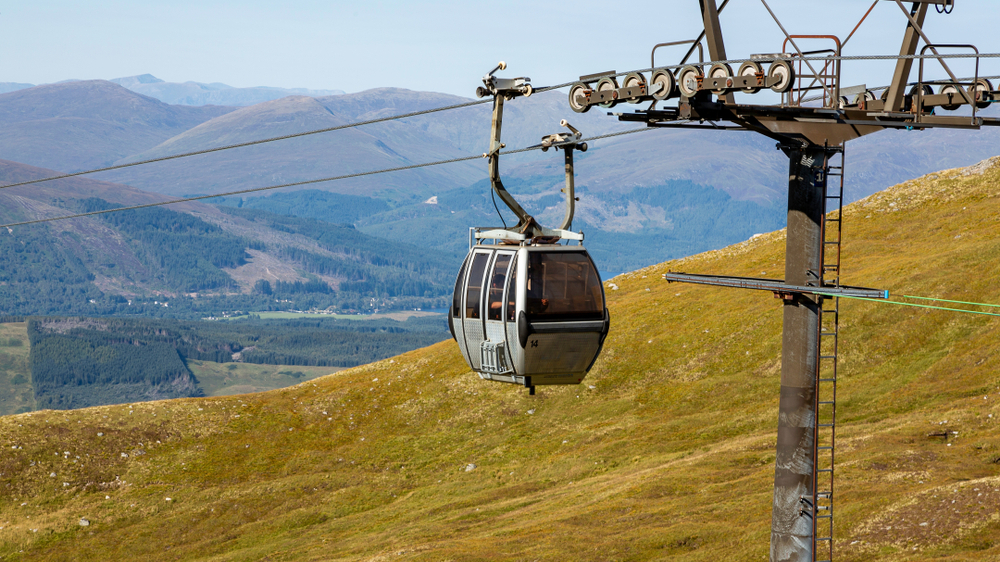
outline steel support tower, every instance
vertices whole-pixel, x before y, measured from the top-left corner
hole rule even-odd
[[[783,321],[782,354],[771,535],[771,561],[814,561],[816,515],[818,442],[817,435],[821,316],[824,297],[798,292],[783,300]],[[823,268],[824,218],[826,211],[826,174],[824,168],[832,149],[811,144],[804,147],[781,147],[790,159],[788,195],[785,282],[794,285],[819,287]]]

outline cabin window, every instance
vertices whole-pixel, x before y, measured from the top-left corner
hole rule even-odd
[[[526,307],[528,317],[533,320],[546,321],[569,320],[601,320],[604,316],[604,303],[601,285],[598,273],[588,255],[583,252],[529,252]]]
[[[510,280],[508,284],[509,288],[508,289],[506,311],[506,318],[508,322],[516,322],[516,306],[517,284],[517,270],[518,264],[515,256],[510,272]]]
[[[487,319],[501,321],[503,317],[503,295],[508,268],[512,256],[509,254],[498,254],[495,263],[490,281],[488,301]]]
[[[464,277],[469,260],[468,255],[465,260],[464,260],[457,278],[453,295],[452,318],[460,318],[461,308],[462,286],[464,281]]]
[[[490,256],[488,253],[475,253],[473,259],[467,284],[466,297],[466,318],[476,319],[480,319],[481,292],[483,280],[483,276]]]

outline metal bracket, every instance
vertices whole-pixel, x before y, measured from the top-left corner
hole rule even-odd
[[[543,152],[547,151],[550,148],[566,148],[577,149],[585,152],[588,144],[579,142],[583,137],[582,133],[571,125],[564,119],[560,121],[560,126],[570,129],[570,133],[563,132],[550,134],[543,137],[540,145]]]
[[[572,133],[556,133],[544,136],[541,145],[543,153],[550,148],[564,149],[565,186],[563,190],[566,206],[564,218],[558,229],[561,232],[567,232],[571,228],[575,210],[575,203],[578,199],[575,195],[575,171],[573,157],[573,150],[587,151],[588,147],[587,143],[581,142],[583,134],[564,119],[560,121],[560,125],[569,129]]]
[[[794,300],[795,296],[800,294],[824,296],[839,296],[878,299],[889,299],[889,292],[885,290],[857,287],[841,286],[808,286],[788,285],[783,280],[758,278],[704,275],[667,272],[662,277],[669,282],[678,282],[770,291],[774,293],[776,298],[781,298],[785,300]]]
[[[527,242],[535,238],[552,238],[564,240],[571,240],[581,242],[584,240],[584,233],[561,229],[550,229],[543,227],[537,227],[537,231],[530,233],[524,233],[510,228],[490,227],[472,227],[472,239],[477,240],[501,240],[513,242]]]

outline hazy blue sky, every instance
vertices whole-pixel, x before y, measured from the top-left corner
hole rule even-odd
[[[4,53],[0,81],[46,83],[69,79],[115,78],[148,72],[168,81],[223,82],[233,86],[272,86],[357,91],[385,85],[471,96],[482,75],[501,58],[509,63],[508,75],[529,75],[537,86],[571,80],[581,74],[648,67],[650,46],[658,42],[693,38],[699,31],[697,0],[630,2],[623,9],[607,10],[611,4],[592,0],[491,2],[476,0],[342,2],[338,1],[183,0],[107,1],[32,0],[8,4],[0,10],[0,49]],[[943,17],[932,11],[925,29],[934,42],[975,42],[983,52],[1000,52],[1000,8],[995,0],[958,0],[954,13]],[[768,0],[790,33],[847,35],[873,0]],[[780,50],[782,34],[758,0],[732,0],[721,18],[730,58]],[[880,1],[868,20],[845,50],[845,54],[896,54],[905,20],[893,1]],[[845,83],[887,84],[892,67],[884,64],[846,68]],[[665,55],[664,63],[673,62],[677,53]]]

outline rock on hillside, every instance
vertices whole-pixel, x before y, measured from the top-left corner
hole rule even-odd
[[[44,411],[0,418],[0,468],[6,487],[0,498],[0,555],[42,559],[114,559],[232,559],[567,560],[755,561],[767,558],[779,379],[781,306],[766,293],[664,283],[659,275],[666,271],[781,277],[784,237],[777,231],[731,247],[619,276],[607,284],[613,327],[601,359],[581,386],[542,389],[534,398],[514,387],[483,382],[467,370],[452,341],[283,390],[228,398],[179,400],[67,412]],[[1000,349],[997,318],[842,300],[835,537],[838,561],[1000,560],[997,513],[1000,508]],[[900,293],[998,304],[1000,167],[945,171],[878,194],[849,207],[846,216],[845,281]]]
[[[123,157],[147,149],[200,123],[231,111],[231,108],[209,106],[203,107],[170,106],[157,100],[140,95],[105,80],[67,82],[22,89],[0,95],[0,153],[7,159],[68,172],[103,166]]]

